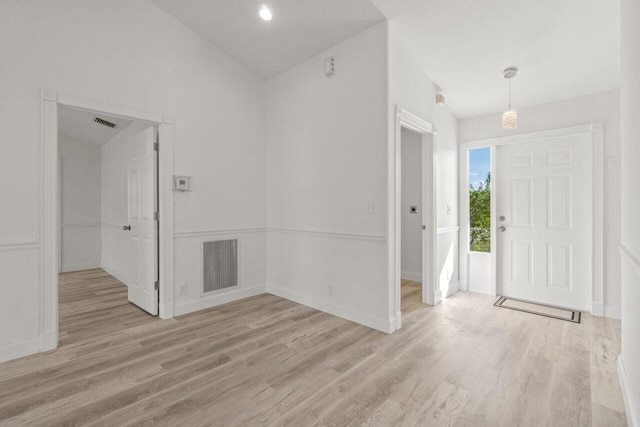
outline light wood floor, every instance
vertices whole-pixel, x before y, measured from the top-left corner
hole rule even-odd
[[[403,329],[390,336],[268,294],[165,321],[150,317],[126,301],[126,288],[100,270],[62,274],[60,285],[60,346],[59,350],[0,364],[0,425],[108,425],[149,424],[198,426],[305,425],[538,426],[626,426],[616,369],[620,338],[619,322],[585,315],[580,325],[495,307],[491,297],[461,292],[435,307],[420,305],[420,283],[406,282],[403,286]]]

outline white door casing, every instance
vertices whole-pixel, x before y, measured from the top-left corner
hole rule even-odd
[[[153,126],[148,126],[130,136],[127,142],[127,156],[128,160],[127,171],[128,199],[128,224],[131,241],[131,277],[128,286],[128,300],[153,315],[158,315],[158,290],[154,288],[157,280],[158,245],[156,221],[154,215],[157,209],[157,194],[156,189],[157,163],[156,152],[154,146],[156,131]]]
[[[436,179],[435,172],[436,150],[436,137],[437,131],[434,126],[396,105],[394,137],[389,151],[388,200],[388,229],[389,243],[387,247],[388,251],[388,268],[390,328],[389,333],[401,328],[402,319],[401,310],[401,156],[401,132],[403,127],[421,135],[423,143],[422,148],[423,165],[422,172],[423,176],[422,187],[423,194],[422,205],[422,213],[424,229],[422,233],[422,256],[423,260],[422,285],[422,303],[436,305],[442,298],[435,270],[436,236],[436,221],[435,198]]]
[[[58,106],[64,106],[97,112],[127,119],[156,125],[159,129],[162,153],[159,160],[159,209],[161,220],[159,228],[160,252],[159,278],[161,282],[159,316],[163,319],[173,318],[174,313],[173,290],[173,193],[172,189],[173,165],[173,116],[142,111],[124,106],[93,100],[62,92],[41,88],[41,203],[42,207],[40,216],[42,223],[40,238],[34,245],[41,253],[41,271],[42,283],[39,301],[40,309],[40,331],[37,339],[26,343],[12,353],[10,358],[54,349],[58,346],[58,254],[59,250],[58,198]],[[0,360],[5,356],[0,351]]]
[[[513,298],[587,311],[591,310],[593,222],[592,207],[592,156],[591,135],[579,134],[532,142],[497,146],[496,213],[497,287],[500,294]]]

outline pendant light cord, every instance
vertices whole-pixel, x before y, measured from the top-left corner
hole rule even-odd
[[[512,111],[511,104],[511,78],[507,79],[509,80],[509,111]]]

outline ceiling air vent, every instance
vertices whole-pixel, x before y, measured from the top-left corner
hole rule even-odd
[[[117,125],[113,123],[97,117],[94,119],[94,123],[95,122],[102,125],[107,126],[111,128],[115,128],[116,126]]]

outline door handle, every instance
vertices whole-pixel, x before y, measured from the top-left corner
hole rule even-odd
[[[132,230],[131,229],[131,226],[129,225],[125,225],[124,227],[123,225],[123,230],[128,231]]]
[[[506,231],[506,227],[505,226],[501,226],[497,229],[501,232],[505,232]]]

